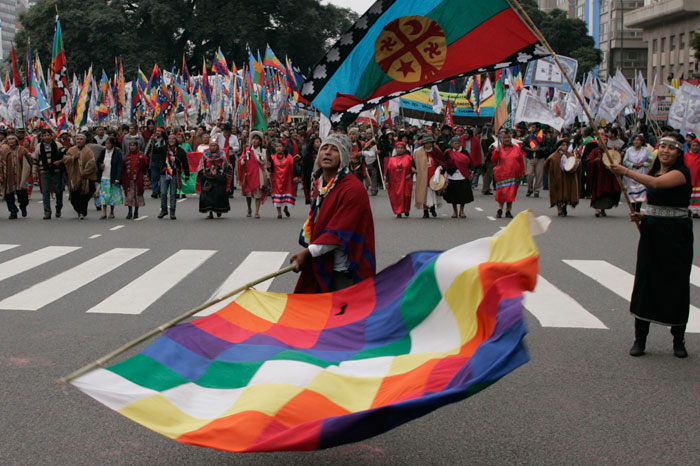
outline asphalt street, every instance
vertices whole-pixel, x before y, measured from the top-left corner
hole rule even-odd
[[[298,252],[297,235],[308,211],[302,202],[293,210],[291,219],[278,220],[270,202],[262,207],[262,219],[245,218],[245,201],[238,197],[232,201],[232,213],[210,221],[197,211],[197,198],[191,197],[177,205],[177,221],[156,219],[160,203],[148,197],[139,221],[125,220],[126,207],[117,207],[117,219],[101,221],[94,210],[81,222],[67,203],[63,218],[44,222],[37,192],[33,197],[28,218],[10,221],[0,216],[0,245],[17,245],[0,251],[0,301],[115,248],[143,248],[144,252],[90,282],[32,311],[0,308],[0,465],[180,465],[292,464],[307,465],[379,464],[568,465],[608,464],[623,465],[696,465],[700,456],[700,333],[688,333],[686,340],[690,357],[684,360],[673,357],[669,329],[653,325],[645,357],[633,358],[627,354],[633,339],[633,320],[628,311],[628,300],[565,261],[596,261],[593,265],[608,264],[621,276],[634,273],[638,233],[622,206],[609,212],[608,218],[595,218],[587,200],[565,218],[558,218],[546,199],[525,198],[522,187],[514,211],[533,209],[536,214],[554,216],[549,232],[537,238],[541,254],[541,276],[603,324],[601,329],[545,325],[532,313],[526,311],[529,330],[526,340],[532,360],[476,396],[441,409],[370,440],[322,451],[303,453],[233,454],[179,444],[133,423],[70,386],[58,386],[55,380],[209,299],[252,251]],[[444,249],[498,232],[508,221],[495,219],[494,197],[476,194],[465,219],[450,219],[451,208],[443,205],[438,218],[424,219],[415,209],[409,218],[395,219],[384,191],[372,200],[375,221],[378,269],[383,269],[409,252],[424,249]],[[139,314],[86,313],[177,252],[186,249],[215,251],[211,256]],[[50,246],[71,246],[81,248],[17,274],[7,273],[7,262]],[[293,273],[274,279],[270,291],[291,292],[297,279]],[[700,307],[700,289],[692,285],[691,303]]]

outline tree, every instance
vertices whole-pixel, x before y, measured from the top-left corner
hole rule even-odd
[[[700,29],[694,32],[691,39],[690,43],[691,47],[695,50],[694,55],[697,61],[700,61]]]
[[[95,70],[113,70],[115,57],[123,57],[126,76],[133,76],[139,66],[148,74],[155,63],[167,70],[174,66],[179,68],[184,54],[191,69],[200,71],[204,57],[210,62],[219,46],[229,62],[233,60],[239,67],[248,60],[246,45],[254,52],[259,49],[263,54],[268,43],[283,61],[285,54],[304,70],[314,65],[328,47],[357,19],[357,15],[348,9],[321,4],[319,0],[239,0],[232,2],[225,0],[98,0],[59,0],[58,5],[69,72],[83,73],[92,64]],[[55,22],[55,0],[39,0],[36,5],[19,17],[23,27],[15,39],[18,56],[24,56],[28,38],[44,63],[50,62]]]
[[[602,62],[602,52],[595,48],[595,40],[589,36],[586,23],[579,19],[568,18],[567,13],[559,9],[555,9],[545,13],[539,9],[535,0],[520,0],[523,7],[557,54],[567,56],[578,60],[579,64],[577,76],[577,80],[581,80],[583,76]]]

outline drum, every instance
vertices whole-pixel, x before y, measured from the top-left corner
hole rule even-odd
[[[612,149],[608,149],[609,157],[603,152],[601,155],[604,165],[609,168],[613,164],[621,164],[622,160],[621,154],[616,150]]]
[[[578,168],[580,163],[578,159],[574,154],[570,154],[568,157],[564,156],[565,159],[564,164],[564,170],[566,173],[570,173],[575,172]]]
[[[438,192],[442,191],[445,188],[446,184],[446,180],[445,176],[441,173],[437,173],[431,178],[429,186],[432,190]]]

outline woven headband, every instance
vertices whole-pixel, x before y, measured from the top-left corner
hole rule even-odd
[[[660,140],[660,145],[665,144],[669,146],[673,147],[679,150],[683,151],[683,146],[680,142],[673,138],[669,137],[665,137]]]

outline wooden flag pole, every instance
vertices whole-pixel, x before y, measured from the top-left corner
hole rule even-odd
[[[206,309],[254,286],[266,281],[294,270],[297,265],[293,264],[289,266],[255,280],[227,294],[202,305],[168,322],[122,346],[114,351],[79,369],[72,373],[58,380],[58,384],[65,384],[93,370],[138,345],[163,332],[169,328],[198,313]]]
[[[511,5],[516,9],[521,16],[528,24],[540,41],[545,45],[570,87],[575,96],[581,105],[588,119],[596,137],[598,144],[604,150],[605,156],[610,164],[612,164],[612,159],[608,150],[607,144],[605,144],[600,135],[598,126],[596,124],[594,119],[591,114],[585,101],[579,93],[570,77],[558,58],[552,47],[524,9],[518,0],[508,0]],[[615,175],[618,183],[628,205],[631,214],[636,212],[632,204],[621,176]],[[640,225],[639,220],[634,219],[638,230],[640,230]]]

